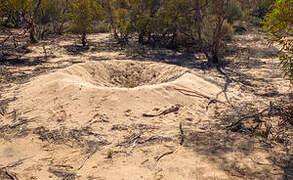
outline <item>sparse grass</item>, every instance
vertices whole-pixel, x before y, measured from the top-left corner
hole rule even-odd
[[[109,149],[107,153],[107,157],[108,159],[112,159],[113,155],[113,150],[111,149]]]
[[[3,116],[6,114],[7,105],[5,104],[1,104],[0,107],[0,115]]]
[[[9,103],[15,100],[14,98],[10,99],[0,99],[0,118],[1,116],[5,116],[5,115],[7,112],[8,107]]]
[[[180,135],[179,133],[180,137],[180,145],[183,145],[184,141],[184,137],[186,137],[184,135],[183,124],[181,121],[179,124],[179,131]]]
[[[0,82],[1,84],[7,82],[9,79],[11,75],[11,74],[4,66],[0,66]]]

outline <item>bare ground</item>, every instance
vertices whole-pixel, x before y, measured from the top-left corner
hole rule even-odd
[[[227,45],[223,65],[217,69],[207,69],[202,55],[147,48],[143,46],[134,46],[122,48],[113,42],[108,34],[89,35],[90,46],[86,48],[80,47],[70,35],[54,38],[50,38],[35,45],[28,46],[26,54],[20,58],[11,56],[0,64],[1,99],[0,112],[0,179],[148,179],[293,179],[292,125],[280,126],[281,121],[277,111],[278,102],[286,98],[291,91],[288,81],[284,80],[275,57],[278,49],[266,46],[266,40],[263,34],[255,30],[243,35],[237,35],[234,41]]]

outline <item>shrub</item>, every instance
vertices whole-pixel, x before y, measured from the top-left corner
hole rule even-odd
[[[238,20],[242,18],[244,14],[243,10],[242,9],[240,4],[238,3],[234,3],[230,5],[226,11],[226,16],[228,23],[232,24],[235,20]]]
[[[15,28],[16,26],[16,25],[13,21],[5,20],[0,20],[0,25],[8,28]]]
[[[264,21],[263,22],[264,26],[264,30],[269,34],[271,38],[270,41],[277,44],[281,46],[281,52],[279,55],[279,57],[281,61],[281,65],[285,73],[286,78],[287,76],[293,83],[293,31],[292,22],[293,24],[292,15],[293,8],[292,6],[293,2],[292,1],[282,0],[278,0],[272,5],[271,10],[271,12],[267,14]]]
[[[252,25],[260,27],[261,25],[262,27],[262,19],[258,17],[250,15],[250,14],[245,13],[244,17],[243,18],[244,20]]]
[[[232,40],[234,34],[234,30],[233,26],[229,23],[228,22],[224,22],[223,26],[222,27],[222,39],[225,40]]]
[[[91,33],[106,33],[110,32],[110,28],[108,24],[100,22],[100,23],[97,24],[92,27]]]

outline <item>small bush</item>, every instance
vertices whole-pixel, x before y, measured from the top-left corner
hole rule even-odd
[[[14,23],[10,21],[11,22],[7,22],[6,25],[6,27],[10,28],[14,28],[15,26],[15,24]]]
[[[233,3],[226,11],[226,15],[227,21],[231,24],[236,20],[238,20],[242,18],[244,14],[243,10],[242,9],[240,4],[238,3]]]
[[[0,20],[0,25],[8,28],[15,28],[16,26],[14,22],[6,20]]]
[[[262,26],[262,23],[260,22],[264,21],[260,18],[255,16],[253,16],[247,13],[246,12],[243,18],[244,20],[252,25],[260,27]]]
[[[0,22],[0,26],[4,26],[5,23],[4,20],[1,19]]]
[[[96,25],[92,28],[91,33],[106,33],[110,32],[110,28],[108,24],[102,23],[100,23]]]
[[[229,23],[228,22],[224,22],[222,29],[222,36],[223,40],[228,40],[226,41],[231,40],[232,40],[234,34],[234,30],[233,26]]]
[[[107,153],[107,157],[108,159],[112,159],[113,155],[113,150],[109,149]]]

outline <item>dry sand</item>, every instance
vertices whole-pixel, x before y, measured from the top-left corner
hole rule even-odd
[[[71,167],[71,171],[77,173],[81,172],[83,178],[90,176],[95,176],[108,179],[151,179],[166,173],[165,178],[183,179],[187,177],[229,177],[210,162],[200,163],[201,157],[196,155],[189,164],[181,163],[191,158],[194,154],[180,147],[178,138],[179,130],[179,122],[189,121],[191,127],[199,122],[208,120],[206,107],[211,100],[215,98],[217,93],[221,92],[221,88],[191,73],[187,69],[159,63],[127,61],[106,61],[104,62],[91,62],[80,64],[52,73],[40,76],[22,86],[16,96],[17,100],[11,103],[11,107],[20,110],[23,118],[29,121],[21,131],[28,129],[34,129],[32,136],[28,142],[21,141],[5,144],[2,154],[8,155],[2,157],[8,160],[7,156],[15,158],[29,158],[24,165],[18,167],[22,172],[19,176],[26,177],[26,171],[34,166],[38,166],[39,171],[35,172],[34,176],[46,178],[50,175],[46,168],[65,164]],[[180,105],[179,110],[174,113],[152,117],[143,117],[144,113],[155,115],[176,105]],[[122,87],[133,83],[125,81],[127,75],[134,76],[130,80],[143,85],[131,89]],[[170,151],[175,151],[170,155],[165,157],[156,162],[155,157]],[[112,160],[105,159],[109,150],[114,152]],[[204,174],[197,172],[197,166],[201,169]],[[37,137],[41,136],[46,141],[42,142]],[[166,171],[160,171],[165,165]],[[87,161],[88,155],[92,155]],[[211,172],[211,166],[215,166]],[[192,170],[186,167],[193,167]],[[91,151],[96,151],[93,155]],[[5,162],[2,158],[0,162]]]
[[[54,63],[62,62],[65,58],[72,58],[79,63],[57,70],[34,77],[28,83],[12,85],[3,91],[2,97],[9,98],[16,98],[9,105],[0,122],[1,131],[0,144],[0,167],[5,167],[5,171],[0,171],[0,177],[7,178],[12,177],[20,179],[101,179],[114,180],[163,179],[167,180],[244,179],[248,178],[263,179],[282,179],[285,170],[277,164],[273,163],[272,159],[278,159],[284,155],[282,148],[267,148],[258,137],[252,138],[223,130],[217,129],[216,113],[226,109],[232,103],[257,100],[250,92],[242,91],[240,85],[235,83],[225,94],[223,90],[226,81],[214,75],[206,74],[201,71],[169,64],[148,61],[142,62],[130,60],[114,60],[118,57],[126,58],[118,53],[100,52],[96,54],[87,52],[81,55],[70,56],[60,53],[58,58],[51,58],[49,62]],[[278,91],[283,93],[287,87],[287,82],[278,76],[278,81],[283,86]],[[105,57],[112,60],[98,61],[91,61],[92,56]],[[257,76],[270,75],[272,71],[264,68]],[[179,127],[180,122],[183,127],[184,142]],[[63,46],[72,42],[63,41]],[[108,37],[104,35],[100,39]]]

